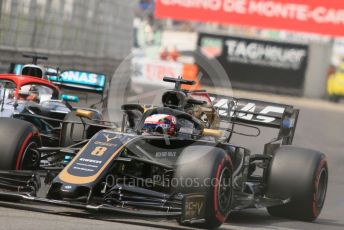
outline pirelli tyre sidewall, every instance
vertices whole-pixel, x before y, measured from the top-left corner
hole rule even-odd
[[[180,181],[175,191],[185,194],[202,194],[206,195],[205,222],[203,223],[192,224],[179,222],[184,225],[192,225],[193,227],[208,228],[215,228],[224,223],[231,209],[233,192],[232,188],[232,178],[233,166],[229,155],[225,153],[225,151],[219,148],[208,146],[195,146],[191,146],[184,149],[178,160],[174,178]],[[191,185],[185,180],[194,180],[195,184]],[[184,185],[182,182],[184,179]]]
[[[38,169],[40,161],[40,156],[37,148],[41,146],[41,142],[39,134],[37,129],[30,123],[22,120],[10,118],[0,118],[0,170],[31,170]]]
[[[285,146],[279,148],[276,152],[271,164],[270,170],[267,183],[267,190],[266,195],[271,198],[288,199],[291,201],[283,205],[268,208],[269,215],[305,221],[313,221],[318,217],[323,207],[325,201],[328,179],[328,169],[326,157],[323,153],[317,151],[290,146]]]

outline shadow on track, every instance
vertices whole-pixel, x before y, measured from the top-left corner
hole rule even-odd
[[[155,220],[157,219],[146,219],[144,220],[118,214],[115,218],[113,214],[102,213],[98,213],[74,209],[64,209],[59,207],[51,206],[38,205],[19,203],[4,202],[0,201],[0,207],[15,209],[27,211],[38,212],[48,214],[64,216],[80,218],[91,219],[110,222],[126,224],[130,225],[143,226],[153,228],[162,229],[179,230],[192,229],[187,227],[179,226],[170,226],[174,221],[176,225],[178,223],[174,220],[169,221],[165,219],[161,220],[161,219]]]
[[[58,215],[68,217],[82,218],[90,220],[90,219],[109,222],[139,226],[161,229],[179,230],[192,229],[184,226],[179,226],[176,220],[172,219],[168,220],[164,219],[141,219],[119,214],[115,216],[113,214],[92,212],[75,209],[66,208],[44,205],[37,205],[22,203],[1,202],[0,203],[1,207],[42,213],[47,214]],[[288,224],[291,220],[269,216],[265,210],[246,210],[248,211],[233,212],[229,217],[226,224],[219,228],[228,230],[240,228],[245,228],[250,229],[250,228],[273,229],[279,229],[278,225],[282,224],[281,228],[289,228],[284,223]],[[337,223],[333,220],[319,218],[315,223],[306,223],[310,228],[321,225],[320,228],[333,227],[340,229],[344,229],[344,224]],[[298,223],[296,228],[300,227]]]

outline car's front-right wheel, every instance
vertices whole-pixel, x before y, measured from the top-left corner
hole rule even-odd
[[[0,170],[34,170],[39,168],[40,164],[40,154],[38,150],[41,144],[41,142],[38,131],[31,123],[22,120],[10,118],[0,118]]]

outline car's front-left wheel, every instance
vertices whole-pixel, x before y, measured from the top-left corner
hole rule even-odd
[[[205,197],[205,212],[202,221],[196,223],[179,221],[182,224],[194,227],[207,228],[216,228],[224,223],[232,207],[233,188],[232,187],[232,174],[233,172],[231,159],[225,151],[217,147],[205,146],[198,146],[196,145],[185,148],[178,160],[175,176],[176,181],[178,182],[176,191],[186,195],[191,194],[203,194]],[[196,204],[193,201],[191,206]]]

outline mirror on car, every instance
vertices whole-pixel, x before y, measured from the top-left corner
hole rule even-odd
[[[61,100],[63,101],[72,102],[79,102],[79,97],[74,95],[62,94],[61,96]]]

